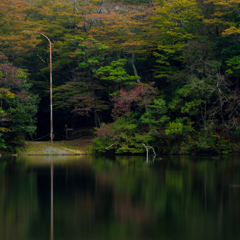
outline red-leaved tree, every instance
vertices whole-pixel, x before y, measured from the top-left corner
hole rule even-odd
[[[112,112],[112,115],[114,119],[124,114],[128,116],[130,113],[132,108],[136,107],[140,108],[144,108],[151,103],[153,97],[157,95],[157,89],[153,87],[154,83],[149,83],[151,84],[141,84],[137,86],[130,90],[127,90],[121,89],[119,94],[113,97],[112,101],[114,102],[114,108]]]

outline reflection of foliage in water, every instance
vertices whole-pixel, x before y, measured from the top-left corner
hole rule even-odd
[[[0,196],[0,239],[7,239],[12,240],[17,239],[21,239],[21,237],[27,237],[30,230],[30,225],[29,225],[34,217],[35,217],[39,214],[38,209],[38,204],[36,182],[36,177],[34,173],[25,174],[25,168],[23,164],[13,161],[15,160],[9,161],[9,158],[8,161],[0,162],[0,187],[1,191]]]
[[[234,187],[231,188],[231,182],[240,182],[239,162],[225,160],[206,158],[204,162],[199,159],[195,161],[189,161],[189,157],[185,156],[181,156],[179,160],[170,160],[176,158],[169,156],[165,161],[157,162],[153,165],[142,167],[140,171],[129,171],[129,165],[127,169],[111,172],[107,171],[109,182],[111,182],[115,197],[120,199],[125,198],[125,213],[123,210],[124,204],[120,204],[119,218],[122,219],[122,215],[127,213],[130,220],[137,223],[139,219],[134,216],[133,211],[139,211],[139,215],[143,210],[146,211],[144,225],[151,221],[151,231],[156,232],[161,228],[162,234],[173,235],[178,234],[179,238],[187,237],[186,227],[193,229],[195,239],[201,239],[206,233],[214,238],[216,232],[221,232],[230,234],[230,228],[237,228],[232,220],[232,226],[228,223],[233,216],[239,221],[240,210],[238,210],[238,203],[240,195]],[[200,229],[204,227],[206,232],[201,234]],[[236,197],[232,198],[232,191]],[[134,209],[130,209],[132,205]]]
[[[54,165],[54,231],[55,239],[63,240],[92,239],[112,239],[116,240],[149,239],[182,239],[187,240],[207,238],[214,239],[232,239],[240,236],[238,225],[240,213],[239,205],[240,195],[239,190],[236,186],[240,181],[240,163],[237,157],[219,159],[210,157],[193,159],[187,156],[169,156],[160,161],[146,165],[144,157],[125,157],[117,156],[112,159],[97,156],[91,159],[59,164]],[[50,171],[49,166],[39,167],[29,167],[23,164],[9,161],[0,163],[0,182],[1,186],[0,199],[0,209],[2,213],[0,219],[0,235],[4,232],[17,232],[19,240],[45,239],[49,238],[50,218],[50,196],[49,189]],[[10,234],[8,240],[16,239]]]

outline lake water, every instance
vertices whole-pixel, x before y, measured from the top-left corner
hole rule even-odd
[[[159,161],[145,163],[144,157],[122,157],[118,156],[113,159],[105,157],[79,156],[71,157],[30,157],[0,158],[0,240],[7,240],[96,240],[180,240],[219,240],[240,239],[240,156],[212,157],[168,156]]]

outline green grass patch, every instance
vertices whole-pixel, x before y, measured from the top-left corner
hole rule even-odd
[[[84,137],[86,138],[75,139],[77,140],[61,141],[57,141],[52,143],[48,141],[49,142],[33,142],[27,141],[24,148],[18,152],[18,154],[25,155],[55,155],[73,154],[71,155],[80,154],[78,155],[87,154],[91,154],[92,138],[88,138]]]

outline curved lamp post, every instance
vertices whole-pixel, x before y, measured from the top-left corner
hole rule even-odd
[[[35,32],[33,33],[37,33],[41,35],[47,39],[49,43],[50,49],[50,134],[51,142],[53,142],[53,114],[52,97],[52,53],[51,42],[50,40],[46,35],[39,32]],[[22,31],[25,32],[32,32],[30,31]]]

